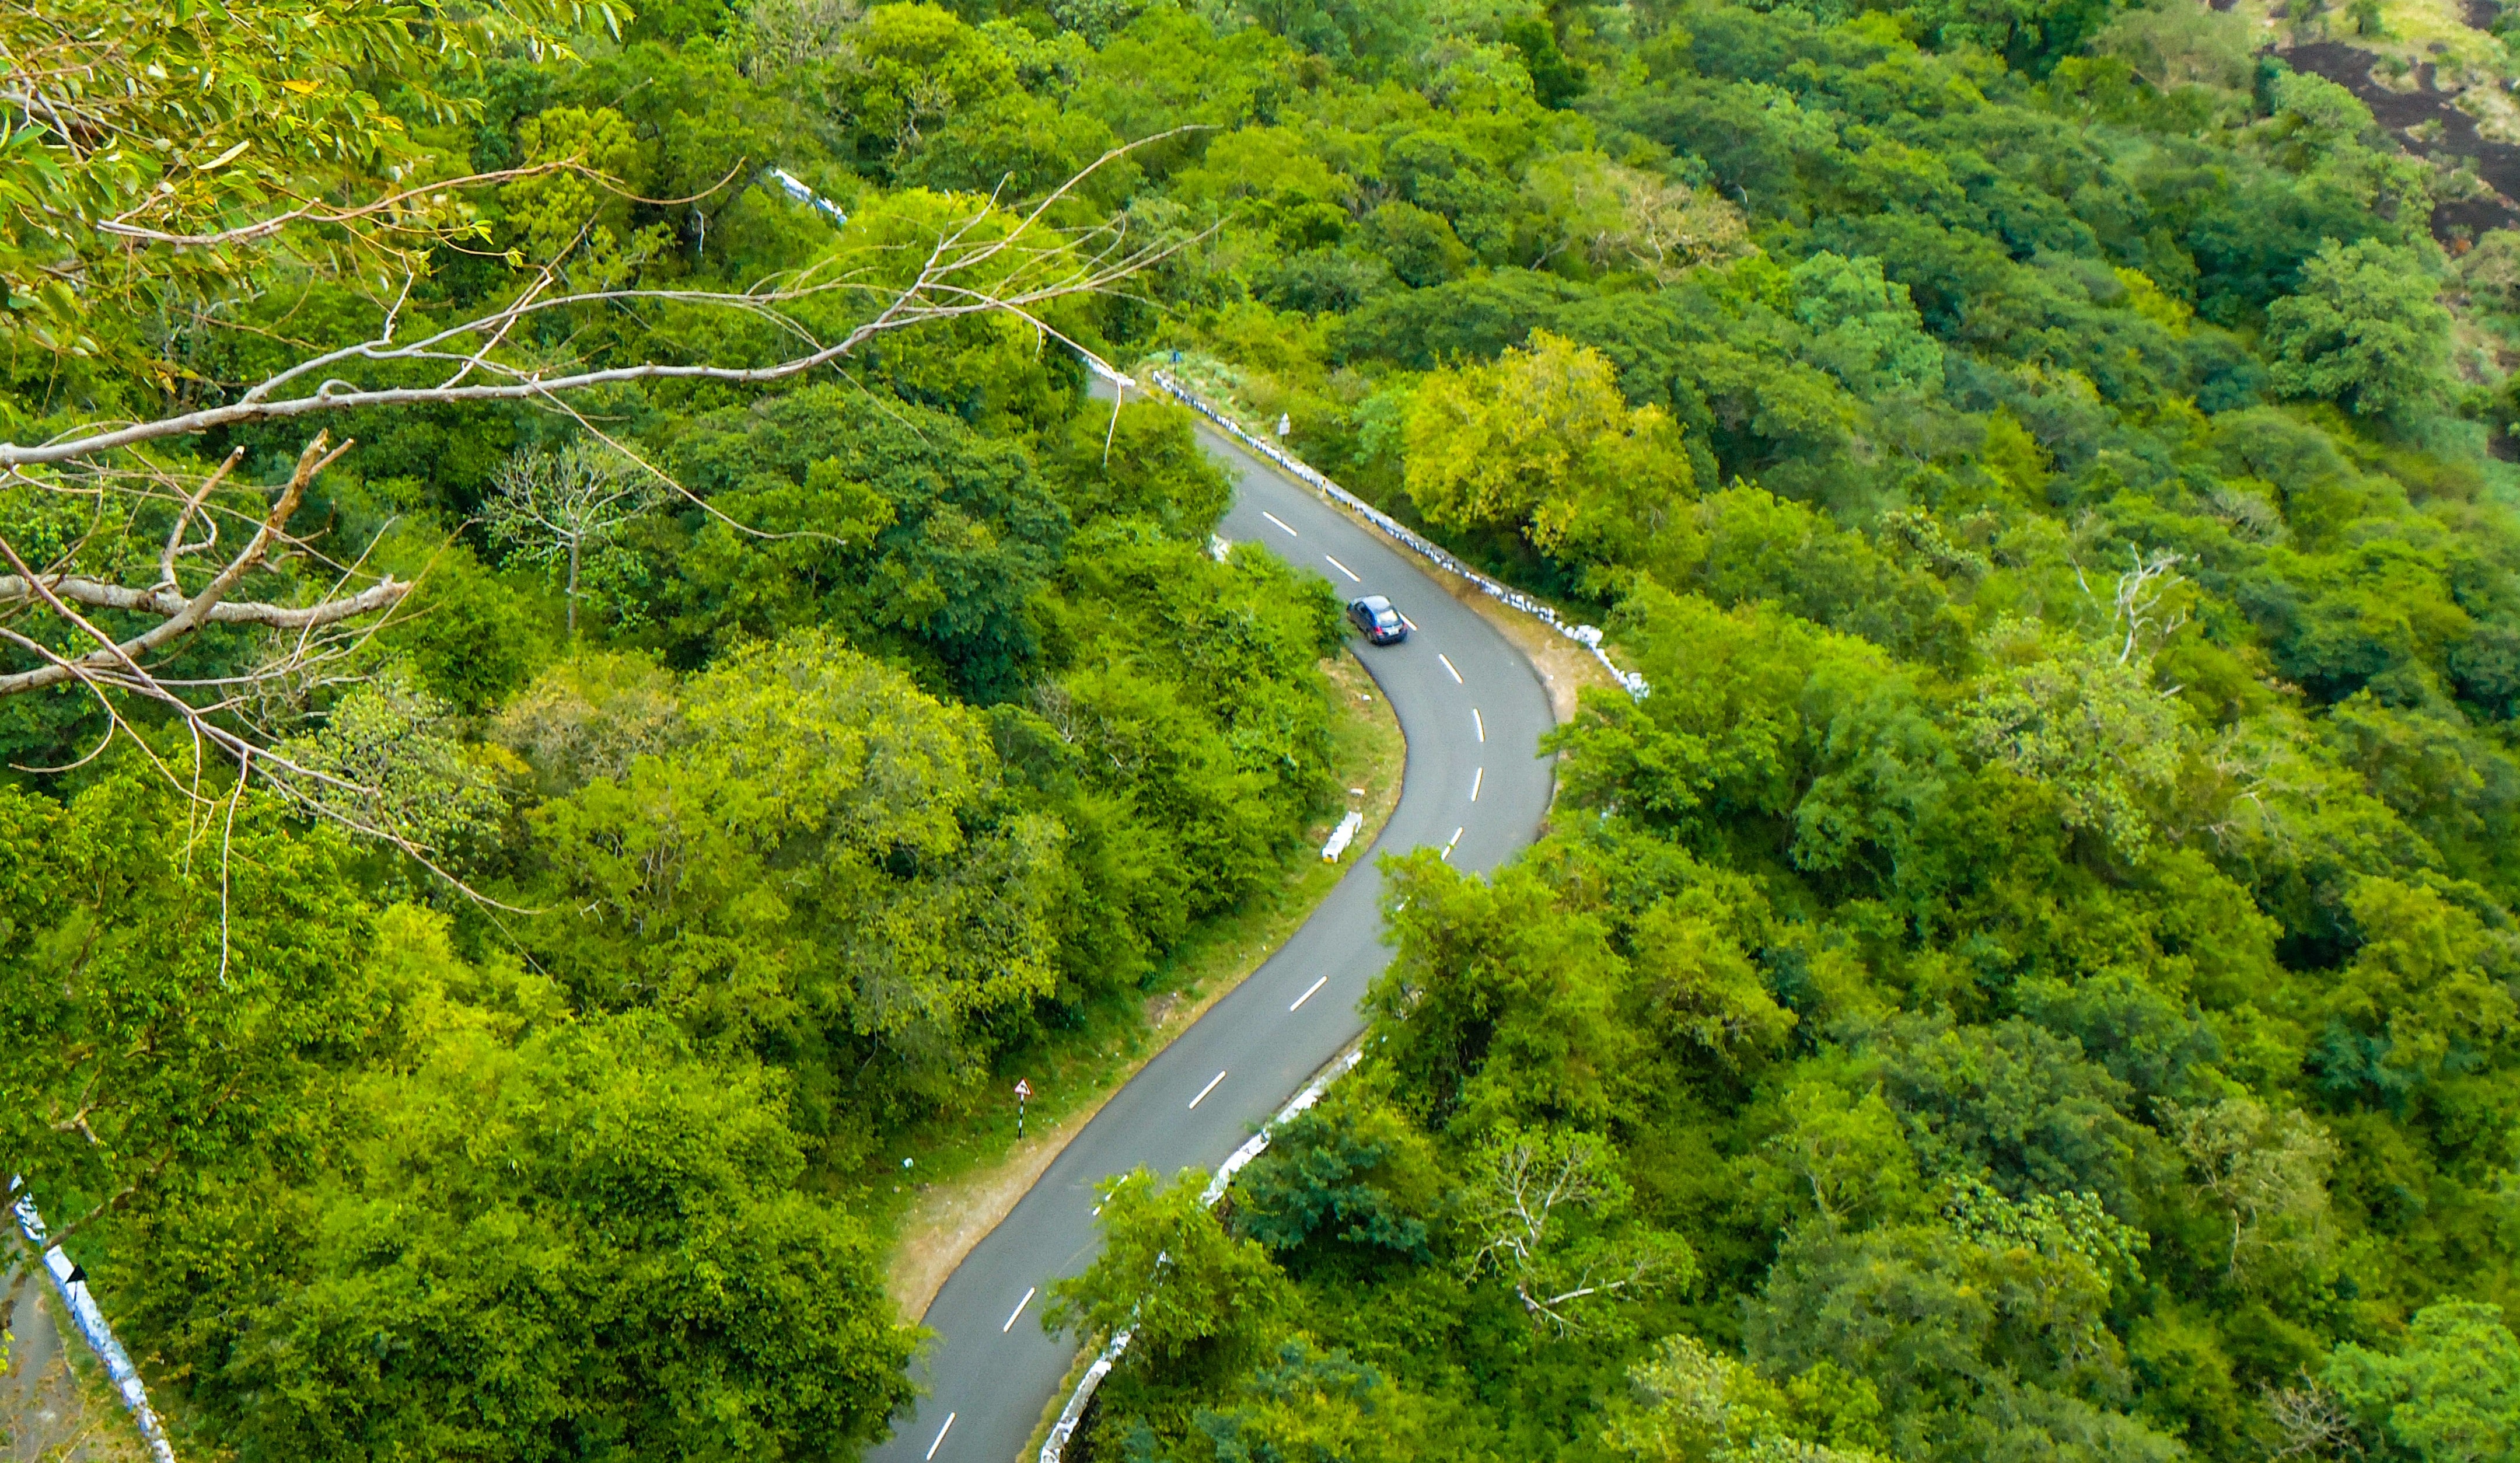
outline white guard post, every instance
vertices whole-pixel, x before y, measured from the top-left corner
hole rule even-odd
[[[1360,811],[1351,809],[1341,820],[1325,845],[1322,855],[1325,861],[1335,862],[1342,856],[1361,828],[1363,819]]]

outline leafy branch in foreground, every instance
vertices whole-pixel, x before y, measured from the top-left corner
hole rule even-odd
[[[256,760],[309,812],[342,821],[344,808],[390,803],[293,760],[241,712],[266,693],[319,679],[409,595],[410,583],[334,564],[330,588],[290,601],[238,599],[240,588],[286,557],[319,558],[290,527],[316,477],[350,448],[319,428],[268,508],[233,481],[243,451],[198,475],[158,459],[164,445],[219,430],[369,410],[514,401],[568,416],[637,468],[638,493],[682,489],[662,470],[620,447],[570,402],[585,392],[642,381],[680,380],[762,388],[838,365],[893,332],[979,317],[1005,317],[1040,339],[1073,343],[1045,311],[1066,297],[1109,291],[1180,245],[1140,245],[1118,224],[1066,225],[1050,217],[1088,174],[1129,151],[1117,148],[1019,213],[989,202],[938,219],[900,217],[865,223],[813,266],[749,290],[560,290],[557,259],[513,296],[460,323],[409,333],[398,297],[368,340],[287,363],[218,402],[143,420],[89,420],[41,441],[0,443],[0,628],[19,664],[0,663],[0,697],[75,684],[99,698],[115,727],[127,727],[117,704],[137,699],[189,727],[196,748],[211,746],[246,770]],[[538,323],[618,311],[715,313],[738,316],[736,359],[666,359],[652,354],[562,367],[524,343]],[[186,679],[169,663],[178,647],[211,625],[262,632],[258,653],[227,668]],[[251,526],[243,546],[189,589],[186,564],[218,549],[222,523]],[[169,515],[154,561],[127,550],[133,533]],[[429,848],[403,829],[350,822],[424,857]]]

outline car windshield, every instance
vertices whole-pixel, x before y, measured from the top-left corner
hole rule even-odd
[[[1389,628],[1395,626],[1399,623],[1399,618],[1395,611],[1385,609],[1374,613],[1374,620],[1378,627]]]

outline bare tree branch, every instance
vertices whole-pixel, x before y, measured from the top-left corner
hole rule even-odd
[[[215,520],[210,521],[210,537],[202,542],[187,546],[182,540],[192,519],[209,495],[243,459],[245,448],[239,447],[186,499],[169,531],[161,552],[159,585],[171,590],[177,583],[175,560],[189,553],[206,550],[215,546],[217,534]],[[0,599],[6,599],[5,586],[0,586]]]
[[[2131,569],[2118,577],[2109,612],[2112,625],[2121,633],[2116,661],[2123,665],[2166,643],[2190,618],[2185,608],[2165,611],[2165,602],[2183,581],[2175,571],[2185,556],[2161,550],[2147,556],[2130,546]],[[2077,580],[2087,598],[2096,606],[2099,601],[2079,564],[2074,565]]]
[[[1205,236],[1134,250],[1113,248],[1080,257],[1069,236],[1040,237],[1047,211],[1102,164],[1172,132],[1111,150],[1023,214],[1002,237],[973,240],[972,233],[994,213],[983,207],[941,234],[909,284],[896,287],[855,278],[814,280],[747,293],[626,289],[545,295],[540,284],[498,309],[405,343],[381,337],[313,356],[271,375],[228,403],[37,443],[0,443],[0,469],[58,464],[229,427],[357,409],[524,400],[657,379],[733,385],[769,385],[805,375],[862,350],[871,340],[912,327],[988,314],[1012,314],[1053,335],[1038,313],[1043,306],[1073,296],[1102,293]],[[496,343],[528,316],[639,301],[724,308],[773,317],[815,344],[783,360],[752,366],[647,361],[546,375],[539,366],[502,363],[477,342]],[[883,298],[876,313],[835,340],[823,343],[790,307],[833,294]],[[337,375],[341,368],[443,363],[456,373],[439,385],[361,387]],[[986,269],[1012,253],[1020,267],[1049,262],[1058,272],[1011,287],[988,279]],[[277,394],[309,377],[318,385],[304,395]],[[467,383],[472,369],[497,379]]]
[[[356,597],[298,610],[256,604],[223,605],[226,596],[246,574],[260,565],[315,475],[349,449],[351,441],[328,449],[328,436],[320,432],[303,452],[277,504],[249,542],[200,591],[188,598],[165,586],[139,592],[82,577],[38,575],[1,539],[0,545],[16,573],[0,577],[0,603],[38,598],[99,642],[98,648],[75,661],[53,659],[50,663],[0,677],[0,695],[18,694],[63,684],[84,670],[121,669],[146,676],[139,660],[218,619],[224,607],[227,621],[286,627],[330,622],[382,608],[400,599],[410,587],[388,579]],[[162,616],[158,624],[123,640],[112,639],[68,607],[68,602]]]
[[[1616,1180],[1608,1173],[1609,1150],[1600,1138],[1583,1133],[1510,1132],[1490,1143],[1467,1198],[1468,1218],[1482,1241],[1466,1262],[1472,1272],[1493,1269],[1508,1276],[1529,1318],[1564,1334],[1585,1329],[1572,1309],[1577,1303],[1637,1292],[1657,1283],[1669,1267],[1669,1250],[1641,1236],[1620,1241],[1569,1244],[1563,1216],[1616,1206]]]
[[[2362,1456],[2363,1450],[2359,1429],[2351,1409],[2304,1370],[2298,1386],[2283,1388],[2267,1387],[2262,1400],[2282,1444],[2269,1455],[2271,1459]]]
[[[338,348],[314,349],[208,403],[149,420],[90,421],[47,440],[0,443],[0,488],[51,498],[68,508],[69,547],[0,540],[0,644],[13,652],[0,673],[0,698],[75,684],[98,700],[109,728],[86,761],[124,734],[185,797],[207,837],[225,839],[246,780],[259,781],[305,814],[393,846],[485,906],[507,910],[446,871],[443,851],[403,826],[361,770],[290,734],[286,718],[310,691],[357,679],[350,658],[417,586],[387,573],[371,581],[289,533],[315,479],[352,445],[317,429],[270,501],[252,504],[235,478],[247,454],[241,446],[203,473],[159,461],[151,449],[215,431],[379,409],[518,401],[587,421],[572,399],[611,386],[667,380],[768,387],[841,365],[882,337],[925,325],[1006,315],[1099,361],[1049,317],[1059,300],[1117,290],[1127,279],[1207,236],[1149,241],[1119,220],[1070,228],[1053,216],[1096,171],[1171,131],[1113,150],[1019,212],[982,204],[913,241],[857,249],[745,289],[561,288],[557,269],[538,270],[506,299],[459,323],[405,333],[414,269],[405,253],[401,281],[372,337]],[[280,198],[278,213],[228,227],[179,227],[146,201],[85,227],[128,247],[195,253],[274,249],[292,230],[446,232],[446,203],[456,192],[569,170],[620,191],[575,159],[401,188],[358,204]],[[601,359],[553,364],[531,325],[661,308],[729,312],[757,326],[751,357],[730,360]],[[625,479],[567,512],[522,514],[578,560],[643,491]],[[183,643],[209,625],[268,634],[268,654],[246,667],[185,677],[164,663]],[[189,727],[196,762],[189,785],[133,723],[132,703],[163,711]],[[250,575],[286,558],[338,572],[330,586],[253,600],[241,595]],[[120,578],[117,539],[169,519]],[[202,765],[214,757],[235,763],[234,786],[202,787]],[[618,443],[627,461],[680,491],[664,472]],[[12,80],[34,96],[54,89],[22,69]]]
[[[158,206],[155,201],[112,218],[98,220],[93,226],[101,233],[137,242],[170,247],[211,249],[263,241],[300,222],[339,226],[393,213],[413,202],[484,186],[564,171],[575,172],[598,181],[604,178],[576,158],[489,172],[477,173],[408,188],[356,206],[335,206],[318,199],[260,220],[212,233],[182,234],[158,231],[130,221]]]
[[[356,594],[300,608],[254,602],[219,602],[202,616],[202,623],[248,624],[290,630],[319,627],[386,609],[403,599],[411,585],[388,578]],[[135,589],[79,576],[42,576],[43,584],[64,600],[86,608],[114,610],[173,617],[189,609],[191,602],[169,589]],[[0,575],[0,604],[39,598],[31,582],[16,574]],[[11,689],[5,678],[0,678],[0,695]]]

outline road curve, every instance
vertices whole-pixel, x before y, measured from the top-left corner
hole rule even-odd
[[[1051,1283],[1085,1268],[1096,1248],[1096,1183],[1143,1165],[1165,1176],[1190,1166],[1213,1168],[1363,1028],[1358,1003],[1392,953],[1382,942],[1375,854],[1432,845],[1464,870],[1487,871],[1536,838],[1551,797],[1552,772],[1536,744],[1552,722],[1548,697],[1533,667],[1499,631],[1430,579],[1415,560],[1202,425],[1201,443],[1238,482],[1237,499],[1220,531],[1234,541],[1251,540],[1328,579],[1342,598],[1385,593],[1417,627],[1403,645],[1355,649],[1393,706],[1408,742],[1403,796],[1379,839],[1284,946],[1145,1067],[1072,1141],[1030,1191],[951,1275],[922,1319],[937,1337],[913,1369],[927,1395],[894,1418],[894,1436],[870,1455],[882,1463],[1013,1463],[1075,1354],[1073,1344],[1045,1336],[1038,1319]]]

